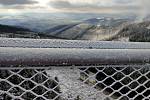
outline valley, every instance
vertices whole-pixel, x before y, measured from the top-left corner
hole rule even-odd
[[[15,23],[11,24],[12,20],[8,20],[9,23],[5,23],[9,25],[6,25],[0,24],[0,37],[17,38],[32,38],[39,39],[37,38],[46,39],[57,39],[76,40],[92,40],[97,41],[119,41],[130,42],[128,41],[137,42],[149,42],[150,40],[150,23],[149,21],[137,22],[131,18],[120,18],[106,17],[102,17],[92,18],[84,20],[84,19],[79,20],[71,18],[67,19],[69,20],[60,19],[56,17],[53,21],[50,19],[45,19],[45,21],[41,20],[40,22],[38,18],[37,19],[32,21],[31,20],[32,24],[28,23],[28,24],[23,23],[23,21],[17,21],[22,23],[22,25],[20,25]],[[17,20],[21,20],[20,16]],[[38,28],[39,26],[39,30],[34,28],[34,27]],[[34,23],[34,22],[38,22],[39,23]],[[2,23],[1,21],[0,19],[0,23]],[[29,21],[32,19],[28,20]]]

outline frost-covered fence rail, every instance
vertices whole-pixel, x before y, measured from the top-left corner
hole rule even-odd
[[[146,64],[150,63],[150,49],[145,49],[147,50],[141,49],[74,49],[60,48],[62,49],[54,48],[16,48],[8,47],[2,48],[4,47],[0,48],[0,64],[3,65],[33,65],[38,66],[42,65],[61,66],[68,66],[75,65],[79,66],[90,65],[116,65],[137,64]]]
[[[0,41],[0,100],[64,100],[112,100],[116,99],[119,100],[149,100],[150,98],[150,43],[135,43],[101,42],[79,41],[46,40],[22,39],[9,39],[1,38]]]
[[[42,39],[24,39],[14,38],[16,39],[12,38],[0,38],[0,47],[14,47],[31,48],[74,48],[91,49],[150,49],[150,43],[144,43],[138,42],[140,43],[136,42],[137,43],[133,42],[129,43],[125,42],[120,42],[110,41],[112,42],[106,41],[108,42],[104,41],[87,41],[73,40],[75,41],[67,40],[58,40]]]

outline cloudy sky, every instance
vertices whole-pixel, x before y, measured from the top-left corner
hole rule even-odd
[[[150,0],[0,0],[0,13],[16,13],[33,12],[49,12],[47,13],[56,12],[69,12],[86,13],[112,13],[129,12],[138,12],[142,9],[146,9],[143,5],[144,2],[147,5],[145,6],[149,6],[149,2]]]

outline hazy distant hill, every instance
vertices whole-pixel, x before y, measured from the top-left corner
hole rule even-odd
[[[32,32],[28,29],[27,29],[19,27],[12,26],[6,25],[1,25],[0,23],[0,32],[12,33],[16,33],[20,31],[20,32],[23,31]]]
[[[0,24],[0,37],[13,38],[42,38],[53,39],[57,39],[57,37],[48,35],[47,34],[34,32],[28,29],[23,28],[15,26],[3,25]]]
[[[6,25],[10,25],[23,27],[29,29],[33,31],[40,32],[45,32],[47,30],[56,26],[63,25],[73,24],[76,23],[81,22],[88,19],[103,18],[105,18],[111,16],[113,18],[118,18],[127,19],[125,18],[131,19],[135,19],[136,16],[132,14],[123,14],[125,13],[119,14],[113,14],[93,13],[45,13],[41,12],[43,13],[29,13],[6,15],[0,14],[0,24]]]
[[[127,24],[128,22],[128,20],[126,19],[122,19],[106,18],[94,18],[90,19],[83,21],[79,23],[64,25],[60,25],[52,28],[46,31],[47,34],[61,38],[71,39],[76,40],[104,40],[115,35],[118,31],[120,28],[124,26],[124,24]]]
[[[140,22],[136,22],[136,24],[133,20],[129,19],[122,18],[116,18],[103,17],[99,18],[92,18],[78,22],[69,23],[57,25],[52,27],[41,33],[42,32],[36,32],[32,31],[29,29],[16,26],[2,25],[0,23],[0,37],[7,37],[16,38],[14,37],[21,38],[37,38],[56,39],[60,39],[79,40],[93,40],[120,41],[125,41],[144,42],[150,42],[150,21]],[[41,27],[39,26],[39,28],[43,28]]]
[[[11,15],[7,16],[9,15],[0,15],[0,24],[6,25],[10,25],[23,27],[31,30],[37,32],[44,32],[49,29],[56,26],[66,24],[70,24],[76,22],[78,22],[82,19],[76,17],[78,17],[77,15],[73,16],[69,16],[70,14],[69,15],[58,13],[39,13],[41,14],[37,13],[29,13],[27,14]]]

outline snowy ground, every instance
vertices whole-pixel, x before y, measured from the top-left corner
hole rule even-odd
[[[79,71],[80,73],[79,69],[66,69],[62,68],[64,69],[59,68],[58,70],[57,67],[54,71],[54,69],[52,70],[48,70],[47,72],[49,76],[58,77],[60,85],[60,86],[62,93],[62,97],[66,100],[73,100],[78,97],[82,98],[80,99],[83,100],[103,100],[107,97],[101,92],[100,92],[96,89],[87,84],[83,83],[80,79],[79,81],[80,74]]]

